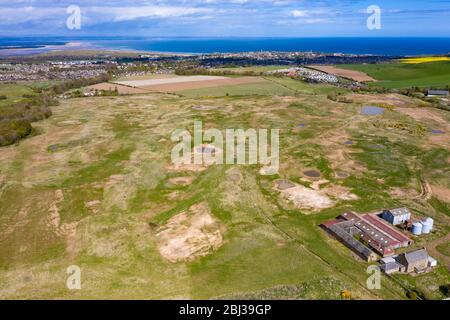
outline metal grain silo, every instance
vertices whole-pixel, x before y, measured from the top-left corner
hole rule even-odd
[[[422,223],[418,222],[414,223],[413,222],[412,229],[412,233],[417,236],[422,234],[422,231],[423,227]]]
[[[432,230],[434,226],[434,220],[432,218],[427,218],[425,221],[430,225],[431,225]]]
[[[428,221],[428,218],[426,221],[422,222],[422,233],[425,234],[429,234],[432,230],[433,226],[433,222]]]

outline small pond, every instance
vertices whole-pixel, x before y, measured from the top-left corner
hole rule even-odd
[[[322,174],[318,171],[314,170],[307,170],[303,172],[304,175],[311,178],[319,178],[321,175]]]
[[[380,107],[374,106],[363,106],[361,110],[361,114],[366,115],[370,115],[368,116],[375,115],[380,115],[384,113],[385,109]]]

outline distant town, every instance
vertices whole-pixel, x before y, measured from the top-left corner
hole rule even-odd
[[[73,55],[60,53],[60,54],[12,57],[0,57],[0,82],[19,81],[62,80],[95,77],[113,71],[125,76],[134,76],[143,75],[149,72],[156,73],[171,73],[181,68],[185,69],[250,66],[287,65],[295,66],[306,64],[330,64],[353,63],[377,63],[391,60],[396,57],[365,55],[327,54],[308,52],[291,52],[287,53],[277,52],[250,52],[246,53],[193,55],[141,54],[130,53],[129,56],[123,54],[117,55],[100,53],[94,56],[90,55],[84,57],[81,52]],[[336,78],[324,75],[323,73],[307,71],[300,69],[286,70],[286,73],[298,72],[315,81],[337,83]]]

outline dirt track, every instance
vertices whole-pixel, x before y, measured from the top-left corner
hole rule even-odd
[[[436,248],[439,245],[445,243],[450,242],[450,234],[447,234],[446,236],[429,243],[425,246],[428,252],[431,256],[439,259],[444,262],[445,265],[448,269],[450,266],[450,257],[447,256],[439,252]]]
[[[431,199],[433,194],[432,189],[429,183],[425,180],[421,179],[420,182],[421,188],[421,192],[418,198],[424,200],[429,200]]]

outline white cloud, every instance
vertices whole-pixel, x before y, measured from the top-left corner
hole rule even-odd
[[[85,10],[88,12],[94,12],[98,14],[103,14],[110,18],[114,21],[125,21],[148,17],[149,18],[153,17],[156,18],[166,18],[187,16],[192,15],[206,13],[208,13],[212,10],[205,8],[186,7],[168,6],[144,6],[142,7],[92,7]]]
[[[81,7],[81,11],[84,23],[92,24],[111,21],[114,22],[125,21],[129,21],[141,18],[172,18],[198,15],[212,13],[211,9],[203,8],[176,6],[145,6],[141,7]],[[3,7],[0,11],[0,25],[15,23],[23,23],[35,21],[49,22],[50,21],[63,21],[67,18],[66,7],[40,7],[26,6],[24,7]]]
[[[28,7],[16,8],[1,8],[0,13],[0,24],[15,23],[21,23],[35,21],[41,21],[44,19],[48,19],[65,14],[65,8],[57,8],[59,7],[51,8],[41,8],[37,7],[27,6]]]
[[[310,15],[309,14],[306,10],[293,10],[292,12],[291,10],[291,15],[294,17],[298,18],[302,17],[306,17]]]

